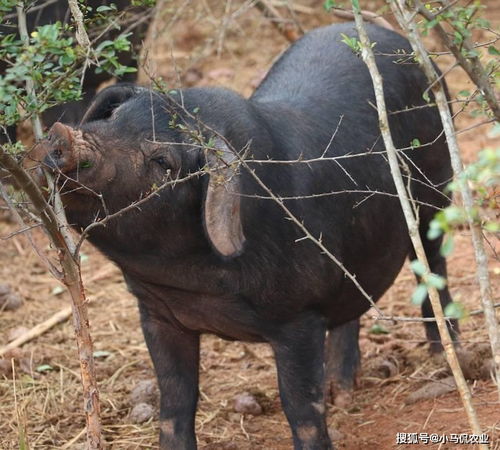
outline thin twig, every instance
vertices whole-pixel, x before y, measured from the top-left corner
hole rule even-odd
[[[80,9],[78,5],[77,0],[68,0],[68,4],[72,15],[75,21],[77,28],[75,35],[77,41],[80,46],[84,48],[86,52],[91,51],[91,46],[89,38],[87,32],[83,23],[83,14]]]
[[[440,84],[435,84],[433,90],[443,125],[449,150],[454,174],[460,188],[467,220],[471,232],[471,236],[475,254],[477,276],[480,289],[480,294],[492,350],[498,394],[500,399],[500,334],[493,305],[491,286],[488,269],[488,259],[485,251],[481,228],[474,218],[474,202],[471,190],[463,174],[463,165],[449,108],[444,90]],[[419,37],[418,30],[414,22],[408,20],[409,14],[404,2],[400,0],[398,9],[395,4],[391,4],[394,12],[400,24],[407,32],[411,44],[427,77],[430,82],[437,78],[436,72]],[[476,85],[481,89],[488,88],[483,84],[479,84],[479,79]],[[463,68],[462,57],[457,59]],[[448,47],[453,50],[449,45],[453,43],[445,42]],[[475,70],[479,70],[477,66]]]
[[[284,19],[275,7],[267,0],[257,0],[255,3],[255,7],[267,18],[268,18],[276,29],[290,42],[295,42],[300,36],[299,32],[295,26]]]
[[[405,186],[399,165],[396,151],[391,134],[385,101],[383,82],[375,60],[370,41],[365,29],[361,13],[353,0],[353,9],[356,25],[361,43],[361,55],[369,70],[375,92],[380,128],[386,148],[390,169],[399,197],[411,240],[418,259],[425,267],[423,278],[428,277],[431,272],[419,231],[419,225],[414,213],[408,193]],[[461,369],[447,325],[440,301],[437,289],[432,286],[428,286],[428,293],[446,357],[454,377],[472,429],[474,433],[480,435],[482,431],[472,404],[471,394]]]
[[[14,340],[8,344],[0,348],[0,358],[8,352],[43,334],[50,329],[56,325],[68,319],[71,315],[72,311],[72,307],[67,307],[59,311],[41,323],[30,329]]]
[[[436,322],[436,318],[432,317],[419,317],[397,316],[387,316],[381,317],[374,315],[369,316],[373,319],[384,321],[391,321],[396,322],[400,321],[405,322]],[[466,316],[472,316],[484,314],[484,309],[479,309],[471,311]],[[496,303],[492,306],[495,308],[500,308],[500,303]],[[447,321],[453,319],[451,318],[445,317]]]
[[[497,99],[494,88],[490,82],[488,75],[479,58],[473,50],[474,46],[468,37],[464,36],[460,47],[454,43],[439,21],[434,27],[446,48],[452,52],[458,62],[468,75],[475,85],[479,87],[482,92],[487,103],[494,115],[497,121],[500,121],[500,105]],[[416,11],[429,21],[433,20],[436,16],[440,14],[441,10],[434,13],[418,0],[414,3],[417,7]],[[443,0],[443,10],[452,6],[445,0]],[[465,50],[467,56],[461,51]]]

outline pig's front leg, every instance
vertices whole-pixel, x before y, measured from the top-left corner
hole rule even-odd
[[[280,395],[283,408],[292,430],[294,445],[295,450],[324,450],[333,448],[328,435],[325,416],[324,384],[324,347],[326,328],[324,320],[313,312],[294,321],[281,326],[276,336],[270,341],[274,351],[277,365]]]
[[[160,450],[193,450],[197,448],[194,425],[198,397],[199,367],[199,334],[186,332],[177,328],[163,318],[157,316],[140,302],[141,323],[146,342],[156,371],[160,392]]]

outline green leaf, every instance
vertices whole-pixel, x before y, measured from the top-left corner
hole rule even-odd
[[[500,223],[498,222],[486,222],[483,226],[484,229],[492,233],[496,233],[500,232]]]
[[[438,274],[430,273],[425,278],[425,283],[429,286],[433,287],[439,290],[443,289],[446,285],[446,279]]]
[[[413,293],[411,299],[411,303],[417,306],[420,306],[425,300],[427,296],[427,288],[424,284],[420,283],[416,288]]]
[[[332,8],[337,7],[337,2],[334,0],[325,0],[323,6],[323,8],[327,11],[331,10]]]
[[[343,33],[341,33],[342,38],[341,41],[349,47],[353,53],[359,54],[361,50],[361,45],[357,38],[355,37],[350,37],[347,35]]]
[[[429,240],[433,240],[437,238],[442,235],[443,231],[440,222],[435,219],[430,222],[429,229],[426,235]]]
[[[456,206],[451,206],[446,208],[443,212],[444,213],[444,217],[448,224],[459,224],[464,222],[465,220],[465,215],[463,209]]]
[[[101,12],[111,11],[115,9],[111,7],[106,5],[101,5],[103,6],[99,6],[96,10],[96,12],[100,13]]]
[[[369,329],[369,333],[372,334],[378,335],[385,334],[390,334],[390,333],[387,329],[377,322]]]
[[[451,234],[447,234],[444,239],[440,248],[440,254],[444,257],[445,257],[449,256],[452,252],[454,248],[454,242],[453,237]]]
[[[456,319],[462,319],[467,316],[467,311],[462,303],[454,302],[452,302],[445,306],[444,313],[445,317]]]
[[[488,53],[491,55],[496,56],[500,56],[500,52],[497,48],[492,45],[488,47]]]
[[[37,366],[35,370],[40,373],[45,373],[53,370],[55,369],[51,366],[47,364],[42,364],[44,365]]]
[[[425,265],[420,261],[416,259],[417,260],[413,260],[410,264],[412,270],[415,274],[419,276],[423,276],[426,271]]]
[[[90,168],[92,167],[92,163],[89,161],[82,161],[81,163],[80,161],[79,168],[85,169],[86,168]]]

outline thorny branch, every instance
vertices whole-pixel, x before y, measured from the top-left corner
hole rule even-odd
[[[90,41],[83,22],[83,14],[80,9],[76,0],[68,0],[68,4],[72,15],[76,23],[77,27],[76,33],[75,33],[77,41],[81,47],[83,47],[89,53],[91,49]]]
[[[28,173],[21,167],[13,156],[2,146],[0,150],[0,166],[6,169],[12,176],[20,188],[24,191],[31,201],[44,226],[46,232],[56,249],[62,271],[58,277],[67,287],[72,300],[73,321],[78,349],[83,389],[84,408],[87,425],[87,445],[90,450],[98,450],[102,448],[101,435],[99,397],[96,380],[91,336],[89,330],[89,322],[86,301],[78,259],[73,256],[74,243],[68,226],[60,197],[57,192],[53,192],[54,206],[48,204],[39,188]],[[20,37],[25,43],[29,42],[24,6],[21,1],[17,7],[17,12]],[[39,141],[42,137],[41,122],[37,114],[33,114],[32,119],[35,137]],[[33,82],[28,80],[26,88],[33,104],[37,104],[37,98]],[[51,184],[50,176],[47,176],[48,183]]]
[[[38,223],[30,227],[27,226],[6,191],[1,181],[0,182],[0,195],[4,200],[19,226],[23,228],[19,233],[26,234],[28,240],[31,245],[39,257],[50,272],[56,279],[61,280],[63,275],[59,269],[55,267],[43,251],[39,247],[35,242],[32,235],[31,230],[35,227],[40,225]],[[4,238],[5,239],[12,237],[12,234]]]
[[[428,276],[431,272],[419,232],[419,228],[408,193],[405,187],[390,129],[384,95],[383,81],[377,66],[369,38],[366,32],[361,14],[358,7],[356,7],[357,2],[352,1],[356,25],[361,43],[361,55],[368,68],[373,84],[378,110],[380,129],[382,133],[387,152],[391,172],[400,200],[402,208],[408,227],[409,234],[418,259],[425,267],[424,277]],[[444,316],[437,289],[432,286],[428,286],[428,292],[432,307],[447,360],[452,371],[454,377],[472,429],[475,434],[481,435],[481,428],[471,400],[471,394],[462,372]]]
[[[443,125],[450,153],[452,167],[460,188],[467,220],[471,233],[477,267],[477,276],[480,289],[481,299],[485,313],[485,318],[492,350],[497,388],[500,398],[500,334],[493,305],[492,292],[488,270],[488,262],[483,240],[481,227],[474,219],[473,211],[474,207],[474,202],[471,190],[466,180],[463,176],[463,166],[446,97],[444,90],[440,84],[435,84],[433,89]],[[410,18],[410,13],[402,0],[397,5],[393,3],[391,5],[399,23],[407,33],[411,44],[430,83],[437,77],[436,72],[430,60],[420,39],[416,25]],[[479,64],[479,60],[475,61],[472,57],[472,64]],[[485,88],[483,84],[478,84],[481,90]],[[497,109],[499,103],[494,99]],[[461,65],[462,61],[457,58]]]
[[[152,191],[144,197],[134,202],[114,213],[108,214],[100,220],[95,221],[89,225],[82,231],[80,239],[76,247],[76,254],[78,254],[80,248],[91,230],[99,226],[105,226],[110,221],[121,216],[126,213],[133,210],[140,209],[139,207],[151,199],[158,196],[161,191],[167,187],[176,185],[177,184],[185,182],[193,178],[199,177],[205,171],[198,171],[190,174],[182,178],[170,179],[170,170],[166,176],[167,180],[162,185]]]
[[[489,77],[484,68],[477,54],[473,51],[474,46],[468,37],[464,37],[463,41],[460,47],[452,40],[441,24],[437,21],[435,28],[439,35],[443,43],[453,54],[458,62],[475,84],[481,90],[488,105],[495,117],[497,121],[500,121],[500,105],[498,101],[493,87],[490,82]],[[434,13],[427,9],[419,0],[415,0],[416,10],[419,13],[429,21],[435,19],[438,15],[442,14],[443,10],[452,6],[447,0],[443,0],[443,8]],[[466,52],[467,56],[464,56],[462,49]],[[400,8],[407,8],[405,5]]]

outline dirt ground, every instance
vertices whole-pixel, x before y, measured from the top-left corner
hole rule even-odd
[[[442,379],[448,375],[441,361],[428,356],[422,324],[416,323],[380,323],[389,334],[374,334],[369,331],[376,322],[370,311],[363,319],[361,342],[363,370],[353,403],[346,409],[328,405],[328,423],[338,448],[352,450],[372,450],[414,448],[455,449],[463,446],[451,443],[405,445],[396,443],[396,433],[434,433],[441,435],[471,432],[458,395],[455,391],[442,396],[407,404],[409,396],[430,381]],[[167,2],[162,14],[150,31],[144,53],[147,61],[141,77],[143,84],[151,77],[163,76],[168,86],[221,85],[249,95],[275,59],[290,44],[249,1],[237,0],[223,2],[203,0]],[[267,345],[225,341],[206,335],[202,342],[200,398],[196,425],[200,449],[289,449],[292,445],[289,429],[280,405],[272,352]],[[10,354],[15,360],[15,377],[6,358],[0,366],[0,449],[19,449],[19,436],[24,432],[32,449],[79,449],[84,441],[84,431],[79,370],[72,325],[70,319]],[[129,395],[137,383],[155,377],[140,328],[135,299],[127,291],[118,269],[91,246],[84,244],[82,270],[89,300],[90,319],[95,346],[104,433],[110,449],[157,448],[158,423],[156,415],[141,424],[133,423],[129,415],[134,404]],[[69,296],[50,275],[21,234],[0,242],[0,284],[9,284],[25,301],[20,310],[0,312],[0,346],[4,345],[19,327],[31,328],[69,304]],[[457,232],[455,249],[449,260],[449,282],[453,296],[470,310],[480,309],[479,293],[475,278],[473,253],[468,230]],[[500,449],[500,407],[493,382],[488,379],[474,379],[470,385],[480,422],[494,449]],[[415,283],[412,273],[405,267],[392,287],[378,303],[387,315],[419,316],[419,310],[409,302]],[[293,1],[294,8],[278,8],[285,18],[297,21],[304,30],[337,21],[322,9],[322,0]],[[476,354],[475,365],[487,352],[487,336],[482,314],[461,320],[462,346]],[[480,149],[500,145],[488,133],[490,127],[482,126],[460,134],[460,144],[467,161],[473,160]],[[246,391],[251,392],[263,407],[263,414],[255,416],[234,412],[234,396]],[[497,239],[490,235],[490,265],[494,294],[498,295],[500,264],[495,256],[500,247]],[[446,76],[453,94],[471,86],[464,74],[456,68]],[[488,0],[486,16],[497,29],[500,19],[500,2]],[[5,214],[0,221],[0,237],[6,237],[17,229]],[[460,130],[478,122],[465,111],[456,120]],[[48,245],[40,230],[34,230],[34,238],[43,249]],[[443,70],[449,67],[451,58],[442,56],[437,62]],[[364,9],[377,10],[381,2],[362,3]],[[438,48],[430,35],[428,45]]]

